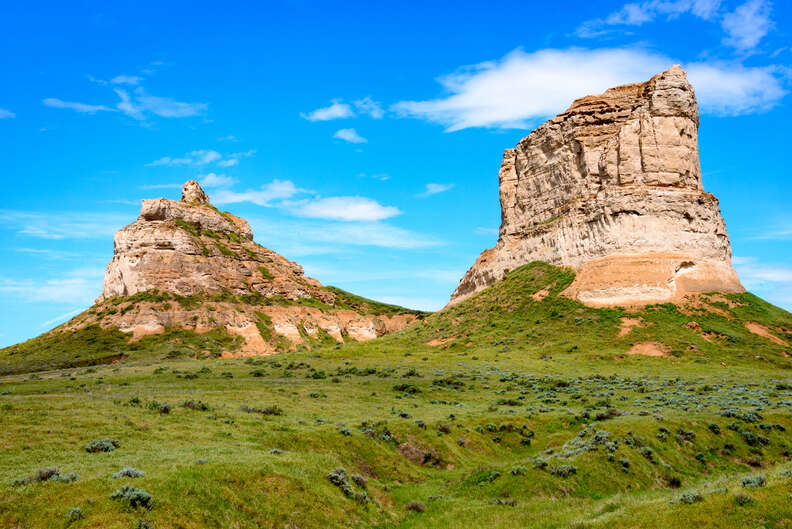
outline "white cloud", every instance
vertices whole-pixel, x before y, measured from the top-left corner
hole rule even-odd
[[[403,213],[398,208],[391,206],[384,206],[375,200],[366,197],[354,196],[340,196],[336,197],[320,198],[300,201],[287,204],[289,211],[298,216],[312,218],[349,221],[380,221]]]
[[[81,303],[90,304],[95,297],[101,292],[104,275],[104,268],[82,268],[67,272],[59,277],[42,280],[24,279],[20,280],[5,278],[0,278],[0,292],[13,295],[25,302],[70,303]]]
[[[228,168],[226,167],[231,167],[236,166],[240,163],[238,159],[226,159],[228,160],[223,160],[219,162],[218,161],[218,166]]]
[[[223,174],[210,173],[205,175],[199,175],[197,178],[202,187],[211,188],[227,187],[232,185],[238,181],[234,178]]]
[[[367,139],[362,137],[356,132],[354,128],[346,128],[344,129],[340,129],[334,133],[333,137],[351,143],[359,144],[360,143],[366,143],[369,141]]]
[[[765,264],[753,257],[735,257],[732,261],[744,286],[749,290],[763,297],[769,301],[784,306],[788,310],[792,309],[792,268],[786,265],[774,264]]]
[[[63,100],[56,98],[47,98],[42,100],[42,103],[46,106],[54,108],[73,110],[80,113],[93,114],[102,111],[109,111],[113,112],[116,110],[103,105],[94,105],[76,102],[63,101]]]
[[[194,163],[198,165],[203,165],[214,162],[222,158],[221,154],[214,150],[196,150],[188,153],[187,154],[188,157],[192,157]]]
[[[146,94],[142,87],[138,87],[131,96],[127,91],[118,88],[114,90],[121,100],[115,107],[126,115],[138,120],[145,120],[148,113],[167,118],[179,118],[196,116],[205,112],[208,106],[204,103],[189,103],[176,101],[171,98],[156,97]]]
[[[63,322],[85,310],[81,308],[80,309],[76,309],[63,314],[57,316],[40,324],[41,327],[48,327],[55,323],[59,323]]]
[[[173,158],[166,156],[144,165],[148,167],[155,166],[172,166],[187,165],[193,163],[192,158],[181,157]]]
[[[236,136],[231,135],[226,135],[228,136],[219,137],[218,136],[217,141],[224,141],[235,142],[239,140],[235,137]]]
[[[548,49],[527,53],[518,48],[501,59],[463,68],[456,72],[438,79],[449,95],[440,98],[423,101],[403,101],[393,106],[393,110],[401,116],[419,118],[444,125],[449,132],[472,127],[507,128],[529,128],[537,122],[562,111],[583,94],[596,94],[616,85],[644,81],[671,66],[675,61],[662,55],[638,48],[616,49]],[[772,106],[786,93],[771,67],[753,68],[723,63],[692,63],[687,66],[702,109],[717,114],[732,115],[763,110]]]
[[[331,100],[331,105],[326,107],[320,108],[308,113],[301,113],[300,116],[309,121],[328,121],[330,120],[356,117],[350,105],[342,102],[339,99]]]
[[[760,41],[774,26],[770,17],[771,9],[770,2],[765,0],[750,0],[738,7],[732,12],[725,15],[722,21],[722,26],[726,34],[724,43],[739,50],[748,50],[756,47]]]
[[[478,227],[474,229],[474,233],[481,235],[498,235],[499,233],[499,229],[497,228]]]
[[[218,151],[202,149],[191,151],[180,157],[174,157],[166,156],[144,165],[148,167],[157,166],[172,166],[195,165],[205,165],[221,160],[222,156]],[[219,165],[226,167],[222,162]]]
[[[430,183],[425,185],[425,190],[421,193],[417,194],[416,197],[422,198],[426,197],[447,191],[453,188],[455,186],[452,184],[444,184]]]
[[[0,119],[8,119],[16,117],[16,114],[6,109],[2,108],[0,108]]]
[[[143,79],[142,77],[131,75],[119,75],[109,81],[114,84],[138,85]]]
[[[369,97],[365,97],[365,98],[357,100],[353,102],[358,112],[369,116],[375,119],[381,119],[384,115],[384,111],[382,108],[380,103],[375,101]]]
[[[250,190],[243,192],[238,192],[230,190],[220,190],[212,194],[212,202],[216,204],[226,204],[246,202],[250,202],[262,206],[271,206],[274,201],[286,199],[290,198],[302,191],[295,186],[290,180],[281,181],[276,179],[256,190]]]
[[[248,218],[255,234],[266,234],[265,246],[273,248],[287,256],[326,254],[348,254],[349,247],[377,247],[397,249],[418,249],[439,246],[442,242],[434,238],[382,222],[362,222],[358,223],[299,221],[274,221],[270,219]],[[295,239],[294,234],[299,234],[299,240]]]
[[[20,235],[43,239],[86,239],[93,238],[102,239],[111,238],[118,229],[134,220],[127,215],[111,213],[76,212],[51,212],[45,213],[14,210],[0,210],[0,228],[10,230]]]
[[[668,19],[672,19],[687,13],[706,20],[712,19],[716,15],[722,0],[647,0],[649,1],[630,3],[626,4],[620,9],[603,18],[585,21],[575,32],[579,37],[595,37],[609,32],[609,26],[639,26],[653,21],[659,16],[664,16]]]

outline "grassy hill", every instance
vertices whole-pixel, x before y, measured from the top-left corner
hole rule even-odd
[[[119,363],[3,376],[0,380],[0,527],[85,528],[311,527],[448,528],[489,527],[789,527],[792,486],[792,363],[788,358],[792,315],[749,294],[701,296],[682,306],[657,305],[630,312],[623,309],[592,309],[559,295],[574,278],[570,271],[535,262],[512,272],[501,282],[454,307],[372,342],[332,345],[266,357],[194,360],[184,356],[162,359],[166,353],[128,355]],[[141,477],[112,476],[127,466],[145,472]],[[144,492],[124,491],[125,483]]]

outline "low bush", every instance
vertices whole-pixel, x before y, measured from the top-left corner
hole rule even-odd
[[[112,474],[112,478],[118,479],[122,477],[131,477],[129,478],[141,477],[145,475],[143,471],[130,467],[123,467],[119,472]]]
[[[126,484],[110,495],[111,499],[119,501],[130,506],[131,508],[136,509],[142,507],[150,511],[152,507],[152,498],[150,494],[145,491]]]
[[[757,475],[755,476],[749,476],[742,478],[742,486],[749,488],[757,488],[762,487],[766,484],[766,480],[765,476],[761,475]]]
[[[90,442],[86,445],[85,450],[90,453],[105,452],[110,452],[120,447],[120,442],[114,439],[108,438],[109,439],[94,440]]]

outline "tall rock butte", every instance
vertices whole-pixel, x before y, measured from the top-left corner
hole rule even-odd
[[[242,338],[238,354],[262,354],[325,341],[368,340],[402,328],[421,317],[421,313],[371,301],[322,284],[305,275],[301,266],[254,242],[251,228],[245,220],[217,209],[197,182],[187,181],[179,202],[163,198],[143,201],[139,218],[114,234],[114,256],[107,267],[102,293],[93,307],[54,331],[61,332],[97,325],[130,333],[133,340],[149,334],[158,334],[177,329],[203,333],[218,329]]]
[[[740,292],[744,290],[732,265],[730,243],[716,197],[703,190],[697,143],[698,109],[695,94],[683,70],[677,65],[645,82],[620,86],[576,100],[568,110],[548,121],[504,153],[499,176],[501,223],[497,246],[484,251],[462,279],[450,300],[453,305],[501,279],[508,271],[534,260],[575,268],[577,278],[565,293],[593,306],[628,305],[678,301],[691,292]]]

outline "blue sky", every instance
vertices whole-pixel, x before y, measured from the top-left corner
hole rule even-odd
[[[497,175],[502,152],[578,97],[621,83],[642,81],[678,62],[687,69],[701,106],[700,150],[705,188],[719,197],[742,281],[749,289],[787,309],[792,308],[792,215],[787,174],[790,130],[790,3],[777,0],[649,0],[635,3],[567,1],[562,9],[535,2],[374,3],[244,2],[131,2],[7,3],[0,18],[0,137],[3,183],[0,210],[0,346],[35,336],[89,306],[100,292],[104,268],[112,255],[112,233],[137,217],[141,198],[179,198],[179,186],[190,177],[203,182],[216,205],[249,219],[258,242],[302,264],[309,276],[369,297],[425,309],[439,309],[481,250],[495,245],[500,218]]]

